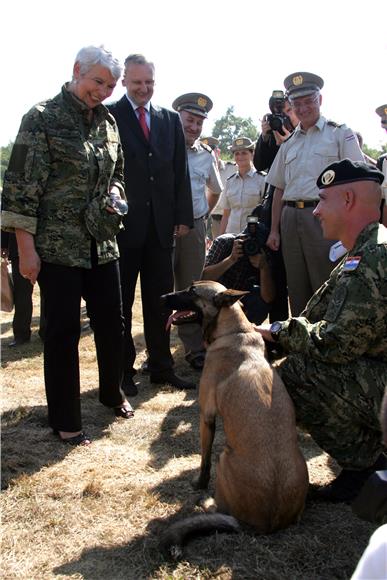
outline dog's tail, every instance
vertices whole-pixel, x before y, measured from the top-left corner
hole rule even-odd
[[[162,534],[159,544],[159,548],[166,558],[177,560],[182,556],[182,547],[191,538],[197,536],[206,535],[217,532],[235,533],[240,531],[240,526],[237,519],[232,516],[226,515],[219,513],[213,514],[205,514],[193,516],[174,523]]]

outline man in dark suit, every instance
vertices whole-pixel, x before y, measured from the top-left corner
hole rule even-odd
[[[129,55],[125,61],[123,84],[128,92],[118,101],[108,106],[117,121],[125,159],[125,185],[129,208],[124,220],[125,229],[117,236],[120,252],[120,268],[125,326],[125,372],[123,388],[127,395],[137,395],[137,388],[133,380],[136,353],[131,331],[132,311],[138,274],[141,274],[141,290],[145,337],[148,353],[148,365],[151,383],[168,384],[181,389],[192,388],[196,386],[176,376],[173,371],[173,360],[170,350],[169,335],[165,329],[170,312],[161,308],[160,295],[173,291],[172,249],[174,237],[185,235],[193,225],[193,209],[184,135],[180,119],[178,114],[150,103],[154,88],[154,66],[141,55]]]

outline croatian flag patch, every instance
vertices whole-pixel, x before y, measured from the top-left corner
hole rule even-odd
[[[361,260],[361,256],[351,256],[346,259],[344,264],[343,271],[352,271],[356,270]]]

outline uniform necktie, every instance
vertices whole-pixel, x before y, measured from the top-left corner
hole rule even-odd
[[[146,120],[145,108],[141,106],[141,107],[136,108],[139,114],[139,122],[144,134],[145,138],[149,141],[149,129]]]

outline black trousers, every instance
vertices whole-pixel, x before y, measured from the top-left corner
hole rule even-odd
[[[161,248],[154,225],[151,220],[147,237],[143,245],[138,248],[128,248],[121,242],[120,247],[120,267],[123,309],[125,324],[124,371],[134,376],[136,372],[134,365],[136,357],[136,351],[132,333],[132,312],[138,275],[140,274],[142,307],[143,313],[144,333],[148,354],[148,362],[150,373],[156,373],[171,369],[173,365],[173,360],[170,350],[170,336],[166,329],[166,324],[171,311],[161,307],[160,296],[173,291],[174,282],[172,260],[172,248]]]
[[[46,324],[44,346],[44,368],[49,424],[54,429],[74,432],[82,429],[80,395],[79,353],[78,348],[80,336],[80,309],[81,297],[86,301],[87,310],[94,335],[99,373],[99,401],[109,407],[119,406],[124,400],[121,385],[123,373],[123,334],[124,330],[118,260],[101,265],[96,264],[95,245],[92,249],[93,265],[91,269],[63,266],[42,262],[38,279],[45,306],[45,316]]]
[[[32,298],[33,290],[33,286],[29,280],[21,276],[19,269],[19,257],[11,258],[12,270],[14,301],[13,333],[15,340],[20,341],[26,341],[30,339],[31,331],[31,324],[33,309]],[[40,311],[39,336],[44,340],[44,304],[41,298]]]
[[[274,300],[270,305],[269,320],[272,322],[281,320],[285,320],[289,317],[288,298],[286,272],[281,249],[280,247],[278,251],[268,250],[270,258],[270,262],[273,279],[275,284],[276,292]]]

